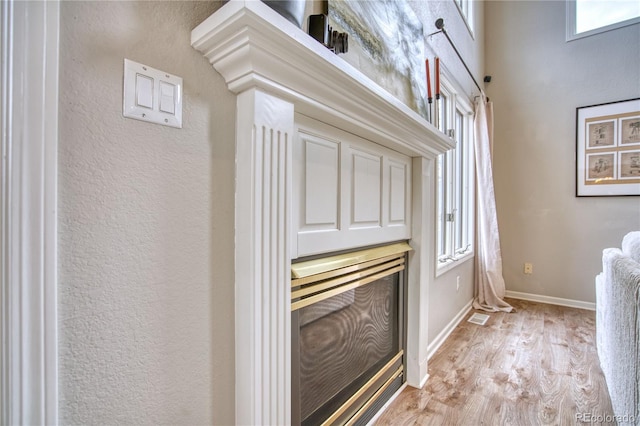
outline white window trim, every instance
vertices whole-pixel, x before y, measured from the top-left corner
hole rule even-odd
[[[468,0],[468,16],[465,14],[456,0],[452,0],[456,7],[465,25],[469,32],[472,39],[475,39],[475,36],[473,27],[472,22],[474,10],[474,0]]]
[[[469,179],[471,179],[468,185],[468,202],[469,206],[466,220],[469,228],[468,235],[469,249],[463,253],[451,257],[445,261],[440,261],[442,260],[439,254],[439,247],[435,246],[435,276],[437,277],[458,266],[475,256],[475,175],[474,148],[473,143],[469,143],[467,147],[466,159],[469,169]],[[445,69],[441,76],[441,87],[442,91],[452,103],[450,109],[455,113],[455,109],[460,109],[470,116],[473,111],[472,103],[468,98],[460,94],[464,92],[456,88]],[[469,119],[465,128],[467,135],[467,141],[473,136],[473,120]],[[435,229],[436,241],[438,241],[439,230],[438,211],[438,203],[436,202],[434,207],[436,212]],[[437,198],[439,190],[438,185],[438,179],[434,179],[435,193]],[[438,167],[437,160],[435,166]]]
[[[473,249],[471,252],[466,252],[463,256],[448,260],[445,262],[439,264],[436,269],[436,277],[439,277],[447,272],[460,266],[469,260],[474,258],[475,251],[474,253]]]
[[[566,41],[568,42],[617,29],[636,24],[640,24],[640,17],[630,19],[583,32],[577,33],[576,24],[576,0],[566,0]]]

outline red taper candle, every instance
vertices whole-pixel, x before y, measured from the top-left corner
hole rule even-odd
[[[435,82],[436,98],[438,98],[440,94],[440,62],[439,57],[435,57]]]
[[[426,78],[428,93],[428,101],[431,102],[432,97],[432,93],[430,77],[430,72],[429,61],[427,58],[425,62],[426,66]]]

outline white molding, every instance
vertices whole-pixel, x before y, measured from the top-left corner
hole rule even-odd
[[[507,290],[504,297],[536,302],[548,304],[557,305],[575,308],[595,311],[595,303],[569,299],[559,298],[550,296],[511,291]]]
[[[292,196],[292,140],[294,133],[294,110],[292,104],[255,89],[250,89],[237,97],[236,149],[235,254],[235,316],[236,424],[291,424],[291,330],[290,255]]]
[[[570,41],[576,38],[576,0],[565,0],[565,17],[566,41]]]
[[[472,307],[473,300],[470,300],[435,338],[428,346],[427,353],[428,359],[430,359],[455,329],[462,321],[467,314],[471,311]]]
[[[9,0],[2,3],[2,106],[1,131],[3,155],[2,164],[2,229],[1,233],[2,285],[2,355],[1,424],[57,424],[57,303],[56,298],[57,176],[58,59],[60,14],[58,1],[26,2]]]
[[[428,340],[428,312],[430,284],[433,280],[431,271],[434,223],[434,163],[434,159],[415,157],[412,163],[412,186],[413,190],[412,211],[412,227],[410,244],[414,250],[409,255],[407,293],[407,354],[406,358],[407,378],[407,384],[420,389],[424,384],[428,376],[428,357],[426,344]]]
[[[462,256],[453,260],[449,260],[445,263],[441,265],[437,258],[434,258],[434,263],[436,263],[436,271],[435,276],[439,277],[443,275],[449,271],[461,266],[465,263],[475,258],[475,252],[469,252],[471,253],[466,253]]]

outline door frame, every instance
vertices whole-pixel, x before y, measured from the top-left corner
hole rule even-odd
[[[0,230],[1,291],[0,312],[1,323],[0,406],[0,424],[37,424],[56,425],[58,421],[57,298],[57,154],[58,132],[58,80],[60,5],[58,1],[27,2],[16,0],[5,0],[0,5],[1,28],[0,33],[1,76],[0,87],[1,107],[0,124],[2,151],[0,166],[1,217]]]

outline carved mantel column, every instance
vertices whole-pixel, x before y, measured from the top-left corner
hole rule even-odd
[[[292,104],[256,89],[250,89],[239,94],[237,100],[236,145],[235,252],[235,285],[236,424],[290,424],[291,376],[290,256],[292,148],[292,137],[294,130],[294,109]]]

